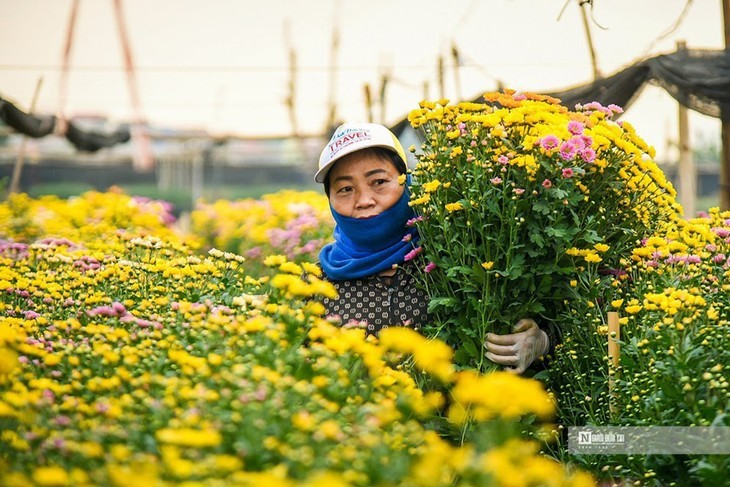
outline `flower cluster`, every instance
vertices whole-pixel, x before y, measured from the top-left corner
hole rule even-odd
[[[419,162],[415,169],[411,203],[422,218],[415,223],[421,235],[423,280],[431,297],[430,307],[438,325],[426,331],[440,337],[456,349],[457,363],[482,369],[489,367],[482,349],[487,332],[507,333],[521,317],[535,317],[538,321],[553,320],[571,293],[570,283],[589,267],[615,268],[640,238],[682,212],[674,199],[675,191],[652,159],[653,152],[627,122],[614,122],[613,117],[621,108],[590,103],[571,111],[550,97],[510,92],[484,94],[485,103],[424,102],[408,116],[412,125],[422,130],[424,141],[416,152]]]
[[[268,255],[262,262],[270,270],[264,278],[248,271],[245,256],[216,248],[199,254],[161,228],[160,233],[120,228],[100,234],[93,227],[112,230],[114,213],[109,207],[100,219],[79,219],[60,235],[46,234],[37,220],[47,202],[24,199],[32,238],[15,229],[0,242],[0,482],[6,486],[142,485],[308,485],[312,486],[349,485],[512,485],[516,477],[532,485],[546,484],[582,487],[594,484],[589,475],[569,472],[561,465],[538,455],[539,443],[523,437],[522,417],[551,418],[553,403],[539,383],[525,378],[455,374],[449,347],[405,329],[391,329],[378,340],[325,319],[318,298],[335,290],[320,278],[315,263],[291,261],[283,255]],[[488,435],[492,443],[451,443],[426,426],[446,408],[455,428],[479,422],[504,433]],[[422,391],[403,362],[411,358],[419,374],[433,375],[445,391]],[[103,194],[67,202],[74,214],[89,215]],[[59,201],[53,201],[57,214],[71,214]],[[495,387],[507,387],[511,396],[499,398]],[[0,206],[0,216],[12,213],[7,204]],[[447,402],[450,390],[459,394]]]
[[[270,254],[281,254],[294,261],[315,261],[321,247],[331,239],[334,222],[330,213],[328,200],[324,194],[312,191],[283,190],[277,193],[265,195],[261,199],[219,200],[212,203],[199,202],[191,215],[193,233],[202,237],[205,246],[238,253],[246,257],[252,269],[261,270],[266,266],[260,266],[261,260]]]
[[[683,426],[730,426],[730,377],[727,372],[730,359],[730,214],[714,208],[704,215],[688,220],[679,219],[664,230],[642,240],[632,252],[623,272],[612,275],[594,274],[591,279],[576,283],[576,293],[560,319],[566,335],[552,364],[549,385],[556,393],[561,421],[567,425]],[[728,456],[698,455],[680,457],[646,456],[607,458],[566,458],[594,470],[598,476],[617,478],[644,478],[661,485],[675,482],[679,485],[715,485],[730,472]],[[610,310],[619,313],[619,363],[615,368],[607,355],[607,314]]]

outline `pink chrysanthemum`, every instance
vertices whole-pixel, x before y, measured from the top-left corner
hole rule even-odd
[[[404,257],[404,261],[409,261],[413,259],[419,255],[422,251],[422,247],[416,247],[411,251],[407,253]]]
[[[579,135],[583,132],[584,128],[584,124],[581,123],[576,121],[570,121],[567,127],[569,132],[574,135]]]
[[[586,146],[585,138],[583,136],[579,135],[575,135],[568,141],[571,143],[575,146],[578,151],[579,151],[585,148]]]
[[[566,168],[562,169],[562,176],[565,178],[569,178],[573,177],[574,173],[572,168]]]
[[[406,223],[407,228],[408,227],[412,227],[418,223],[424,220],[424,217],[421,215],[418,216],[408,220]]]
[[[567,161],[573,160],[577,154],[577,148],[573,143],[566,141],[561,144],[560,149],[560,154],[561,158]]]
[[[547,135],[541,139],[540,144],[542,148],[546,150],[550,150],[556,148],[559,143],[559,138],[554,135]]]
[[[581,151],[580,150],[580,155],[583,160],[588,163],[592,163],[595,159],[596,155],[595,151],[591,148],[586,148]]]
[[[428,273],[432,272],[436,267],[436,264],[432,262],[430,262],[424,267],[424,271],[427,273]]]
[[[606,107],[609,109],[614,113],[616,114],[620,114],[624,112],[623,108],[615,104],[610,104]]]
[[[552,187],[552,183],[549,179],[545,179],[542,183],[542,186],[546,189],[548,189]]]

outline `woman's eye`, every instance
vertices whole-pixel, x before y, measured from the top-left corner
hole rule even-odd
[[[344,194],[352,191],[352,187],[348,187],[350,186],[346,187],[343,187],[337,190],[337,193],[340,194]]]
[[[378,179],[373,182],[374,185],[381,185],[386,183],[389,181],[386,179]]]

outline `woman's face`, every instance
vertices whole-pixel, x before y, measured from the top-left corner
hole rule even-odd
[[[382,158],[366,150],[352,153],[338,161],[329,172],[330,190],[330,202],[335,211],[341,215],[356,218],[368,218],[376,216],[394,205],[401,197],[405,187],[398,183],[399,172],[391,161]]]

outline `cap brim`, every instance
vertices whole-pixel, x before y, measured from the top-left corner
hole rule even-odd
[[[381,148],[389,150],[402,158],[402,155],[395,149],[391,146],[384,144],[376,144],[365,147],[360,147],[358,146],[344,149],[325,165],[318,170],[314,177],[315,182],[320,183],[324,183],[328,173],[334,164],[346,156],[352,153],[370,148]]]

